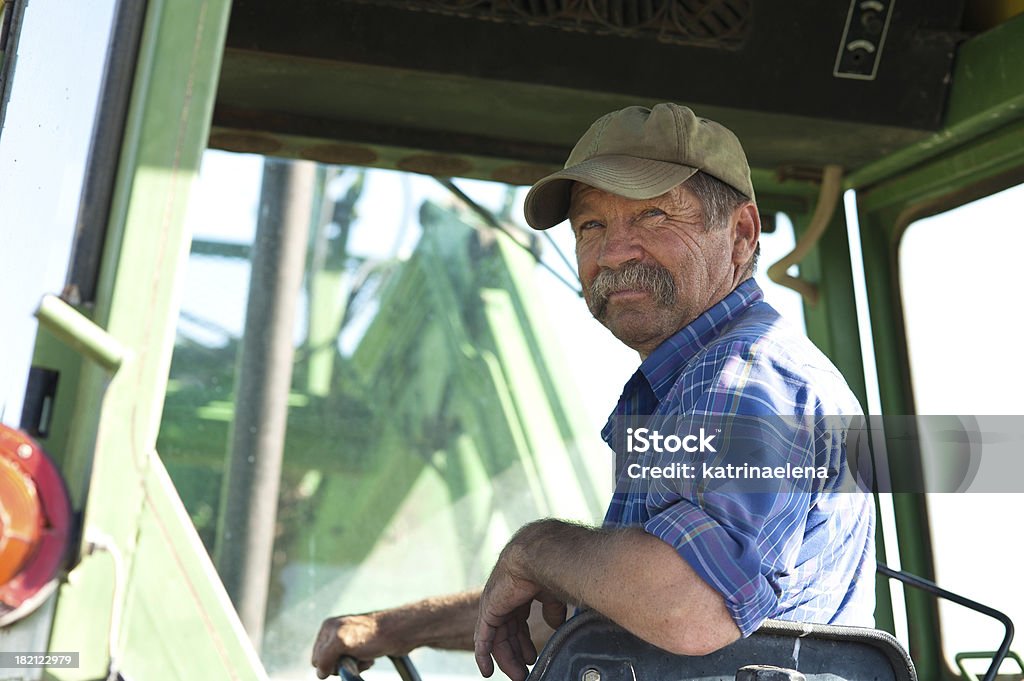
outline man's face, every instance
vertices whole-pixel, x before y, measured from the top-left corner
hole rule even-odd
[[[576,255],[585,298],[591,313],[621,341],[644,356],[728,294],[739,281],[739,269],[734,263],[735,230],[730,228],[705,229],[700,202],[683,184],[658,197],[647,200],[632,200],[578,183],[573,187],[569,216],[576,239]]]

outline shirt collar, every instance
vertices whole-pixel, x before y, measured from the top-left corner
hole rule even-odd
[[[727,325],[747,308],[763,299],[763,292],[752,277],[740,284],[727,296],[707,310],[692,322],[659,345],[641,364],[638,371],[646,378],[659,402],[665,399],[688,361],[720,334]]]

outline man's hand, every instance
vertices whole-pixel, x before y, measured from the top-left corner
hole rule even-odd
[[[468,651],[473,649],[473,633],[480,610],[480,592],[477,590],[430,598],[395,608],[356,615],[333,617],[324,621],[313,646],[312,663],[321,679],[335,673],[339,659],[344,656],[355,658],[361,669],[367,669],[375,658],[383,656],[403,656],[422,645],[443,649]]]
[[[329,618],[323,622],[313,647],[312,662],[320,679],[325,679],[336,672],[338,662],[342,656],[352,657],[357,661],[360,671],[369,668],[377,657],[398,652],[391,649],[391,645],[382,634],[378,612],[358,615],[342,616]]]
[[[493,673],[494,661],[514,681],[520,681],[526,677],[526,665],[535,660],[535,648],[529,644],[524,608],[534,599],[547,604],[545,615],[559,608],[560,618],[544,618],[554,627],[564,619],[564,602],[592,608],[649,643],[675,654],[705,655],[739,638],[741,634],[721,594],[702,579],[672,546],[638,527],[604,530],[547,518],[522,527],[505,547],[481,596],[475,638],[476,661],[484,677]]]
[[[528,577],[524,568],[517,560],[519,553],[515,538],[502,553],[481,594],[479,616],[474,637],[474,647],[476,662],[483,676],[490,677],[494,670],[494,663],[514,681],[523,681],[528,673],[527,666],[537,660],[537,651],[532,640],[528,620],[533,600],[542,602],[544,620],[553,630],[565,621],[566,605],[543,590]]]

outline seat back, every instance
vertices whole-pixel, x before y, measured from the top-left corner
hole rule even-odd
[[[542,651],[527,681],[734,681],[737,670],[748,665],[768,665],[798,670],[810,681],[918,681],[913,663],[900,644],[889,633],[867,628],[769,621],[753,634],[709,655],[694,657],[671,654],[639,639],[594,611],[586,611],[572,618],[556,631]]]

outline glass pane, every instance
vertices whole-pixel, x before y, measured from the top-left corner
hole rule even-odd
[[[310,678],[309,650],[320,621],[327,615],[386,607],[422,597],[480,586],[509,535],[526,521],[550,515],[594,521],[601,517],[610,483],[610,462],[596,433],[636,360],[587,316],[574,291],[537,263],[530,249],[541,250],[559,276],[576,283],[550,245],[533,246],[520,230],[516,240],[491,228],[436,180],[384,171],[319,166],[309,175],[313,184],[304,272],[295,303],[291,384],[277,514],[261,656],[273,678]],[[227,533],[217,529],[239,400],[239,363],[258,374],[262,369],[242,359],[248,291],[254,277],[276,277],[277,273],[252,274],[252,248],[257,232],[264,161],[257,157],[208,152],[190,219],[194,236],[159,448],[208,549],[216,556]],[[521,192],[499,185],[460,180],[461,189],[504,220],[521,199]],[[418,654],[424,674],[478,675],[470,655]],[[607,372],[577,372],[598,354]]]
[[[538,235],[519,224],[525,188],[458,179],[459,189],[505,224],[504,231],[490,227],[472,208],[433,178],[381,170],[307,165],[302,240],[304,270],[295,291],[288,357],[292,371],[275,523],[264,531],[274,536],[261,656],[273,679],[309,679],[309,650],[321,620],[329,615],[377,609],[481,585],[509,536],[524,523],[545,515],[599,522],[610,492],[611,457],[598,432],[639,359],[592,319],[578,294],[571,232],[566,225]],[[250,288],[288,278],[280,269],[254,269],[254,244],[266,244],[259,221],[273,208],[262,157],[208,151],[188,219],[194,236],[158,448],[210,553],[224,566],[222,554],[248,516],[220,524],[230,457],[248,430],[261,432],[268,425],[245,416],[254,388],[276,370],[272,360],[254,361],[256,339],[245,337],[246,316],[269,301],[250,298]],[[421,650],[413,655],[425,678],[480,678],[471,655]],[[783,216],[778,232],[764,237],[764,263],[770,263],[792,248],[792,228]],[[767,283],[767,297],[802,326],[799,296]],[[260,451],[242,451],[243,459],[262,457]],[[370,673],[384,674],[386,661]]]
[[[915,401],[919,415],[1024,415],[1024,395],[1018,389],[1024,379],[1024,368],[1005,344],[1019,335],[1022,321],[1021,306],[1014,301],[1018,283],[1019,254],[1024,248],[1024,235],[1016,218],[1024,208],[1024,186],[1019,186],[910,225],[900,245],[900,275]],[[1024,593],[1016,586],[1024,552],[1019,542],[1006,534],[1006,522],[1018,516],[1024,494],[971,494],[928,494],[937,581],[943,587],[1008,613],[1017,623],[1024,622]],[[995,649],[1002,638],[1002,626],[993,620],[946,602],[940,602],[944,646],[951,665],[956,652]]]
[[[0,54],[0,62],[14,70],[0,91],[6,101],[0,102],[0,263],[7,283],[0,298],[0,318],[5,321],[5,332],[0,340],[0,420],[13,427],[19,427],[25,391],[36,340],[36,325],[33,314],[44,294],[64,289],[74,236],[76,219],[101,88],[109,34],[115,3],[111,0],[72,4],[58,0],[35,0],[25,4],[17,45],[9,41],[6,55]],[[7,18],[17,21],[14,4],[6,3]]]

